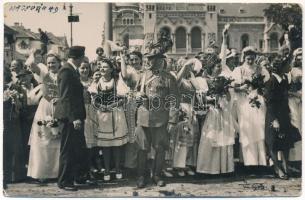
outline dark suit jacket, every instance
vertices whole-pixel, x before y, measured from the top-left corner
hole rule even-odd
[[[63,67],[59,70],[58,75],[58,79],[59,99],[56,105],[55,110],[55,117],[59,119],[66,120],[72,122],[78,119],[83,120],[86,118],[86,114],[83,95],[83,87],[80,81],[79,75],[73,67],[69,63],[65,63]]]

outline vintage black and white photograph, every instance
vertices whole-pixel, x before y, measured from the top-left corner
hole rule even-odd
[[[299,197],[302,193],[302,30],[304,4],[300,1],[277,3],[265,1],[232,3],[228,1],[219,2],[205,1],[178,2],[172,1],[157,2],[151,1],[136,2],[42,1],[7,1],[3,3],[3,62],[2,73],[3,99],[1,188],[4,197],[43,198],[71,197],[75,198],[154,197]]]

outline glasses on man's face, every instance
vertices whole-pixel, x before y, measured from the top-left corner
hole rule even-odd
[[[135,59],[130,59],[130,61],[138,61],[138,59],[134,58]]]

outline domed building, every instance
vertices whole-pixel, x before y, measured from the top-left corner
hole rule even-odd
[[[264,17],[263,10],[269,6],[269,4],[262,4],[222,3],[214,4],[210,3],[206,4],[194,3],[146,3],[142,4],[132,3],[117,3],[113,5],[113,39],[124,43],[128,46],[137,46],[141,48],[145,45],[145,41],[156,37],[160,29],[166,29],[170,34],[174,44],[169,55],[175,57],[187,55],[194,55],[199,52],[204,50],[209,45],[216,42],[217,47],[221,45],[222,38],[222,31],[225,24],[230,23],[230,28],[228,44],[229,48],[236,48],[239,52],[246,46],[251,45],[265,52],[273,52],[278,50],[279,46],[278,40],[282,33],[281,29],[278,25],[271,26]]]

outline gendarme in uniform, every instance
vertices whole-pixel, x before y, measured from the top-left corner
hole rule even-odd
[[[138,89],[141,95],[144,100],[143,105],[140,106],[137,113],[137,124],[136,133],[137,141],[140,147],[140,150],[138,156],[138,180],[137,184],[139,188],[145,187],[145,175],[147,159],[147,154],[150,150],[152,146],[156,152],[153,167],[153,182],[160,186],[164,186],[165,184],[161,178],[161,173],[165,157],[165,151],[169,145],[169,134],[167,128],[171,126],[168,124],[175,124],[177,121],[177,109],[179,104],[178,97],[178,91],[176,81],[173,76],[163,70],[164,68],[164,55],[156,53],[145,54],[148,61],[148,65],[149,69],[145,71],[138,83]]]

